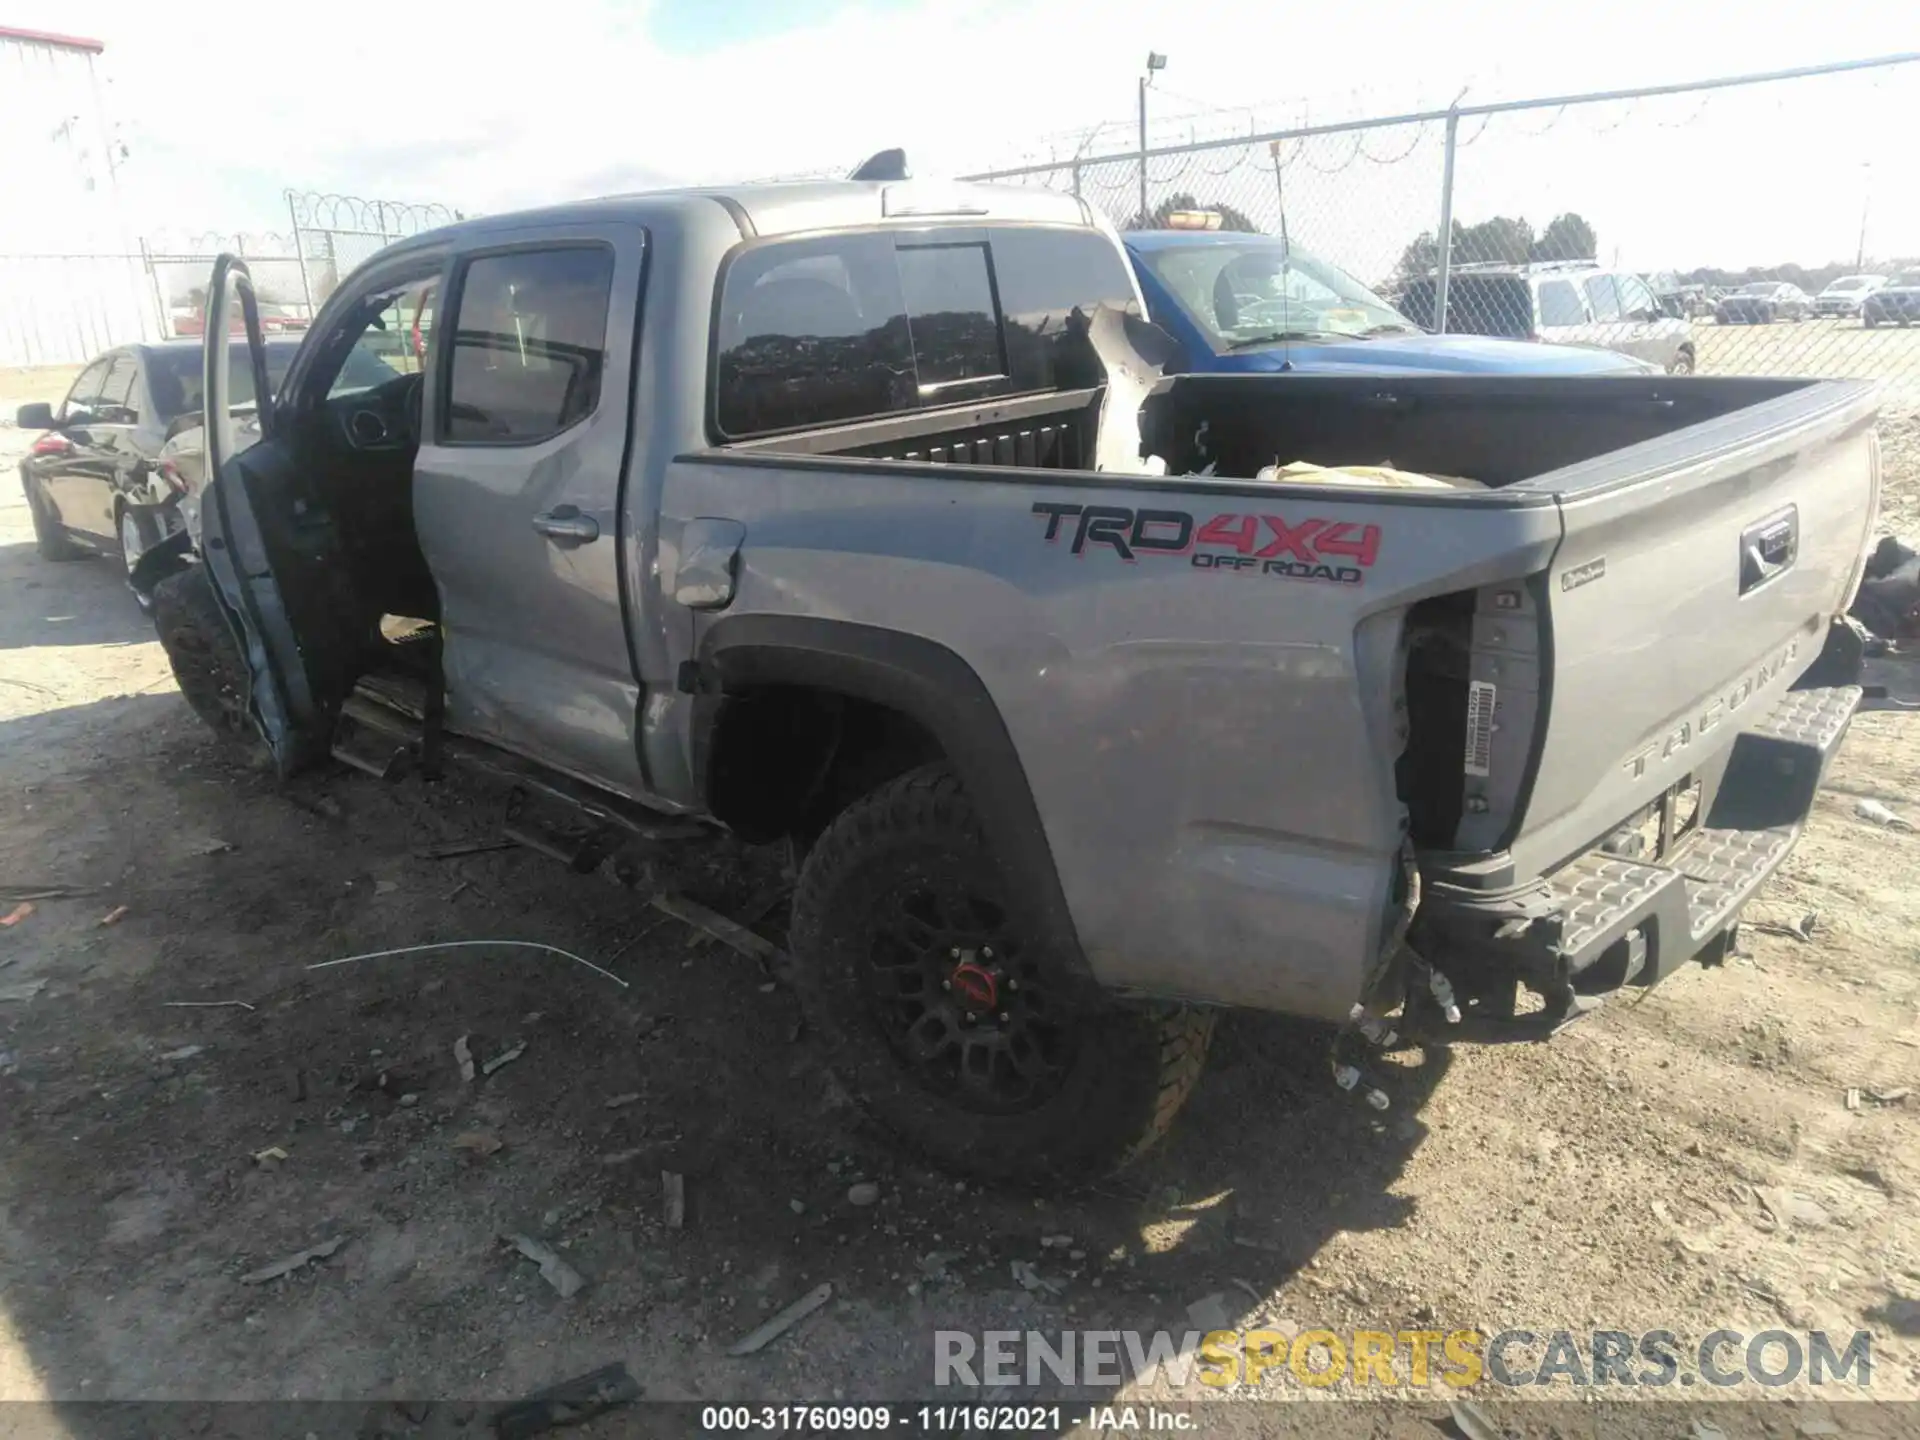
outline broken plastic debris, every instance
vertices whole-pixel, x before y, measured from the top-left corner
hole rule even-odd
[[[541,1274],[563,1299],[570,1298],[585,1286],[585,1279],[551,1248],[540,1241],[519,1232],[506,1237],[520,1254],[538,1264]]]
[[[1857,800],[1854,809],[1855,815],[1874,823],[1897,829],[1912,830],[1913,826],[1878,800],[1863,797]]]
[[[1362,1073],[1357,1067],[1344,1065],[1335,1066],[1333,1073],[1334,1079],[1339,1088],[1348,1091],[1355,1090],[1362,1077]]]
[[[756,1353],[803,1319],[822,1307],[833,1297],[832,1284],[823,1283],[778,1313],[730,1347],[726,1354],[736,1358]]]
[[[171,1062],[182,1062],[196,1057],[205,1052],[205,1047],[200,1045],[189,1045],[164,1053],[159,1058],[164,1061]]]
[[[17,983],[0,988],[0,1002],[14,1002],[30,1000],[41,992],[48,982],[42,978]]]
[[[283,1147],[274,1146],[252,1153],[251,1158],[256,1165],[266,1169],[272,1169],[290,1159],[289,1153]]]
[[[109,927],[115,925],[129,913],[131,906],[122,904],[113,908],[99,919],[96,923],[98,927]]]
[[[27,919],[35,913],[37,908],[32,902],[23,901],[15,906],[4,916],[0,916],[0,927],[10,928]]]
[[[1435,1001],[1440,1007],[1448,1024],[1460,1024],[1462,1017],[1453,989],[1447,977],[1438,968],[1429,970],[1429,989]]]
[[[280,1260],[240,1277],[239,1283],[249,1285],[261,1284],[288,1275],[312,1262],[330,1257],[345,1243],[345,1237],[336,1237],[328,1241]]]
[[[1029,1261],[1017,1259],[1011,1262],[1010,1269],[1013,1279],[1028,1291],[1042,1291],[1051,1295],[1060,1295],[1062,1286],[1041,1275]]]
[[[604,1103],[604,1108],[611,1110],[618,1109],[637,1103],[643,1098],[641,1092],[629,1092],[609,1097]]]
[[[469,1045],[469,1036],[463,1035],[456,1039],[453,1049],[461,1077],[463,1082],[472,1082],[476,1076],[475,1064]]]
[[[456,1136],[452,1143],[453,1148],[466,1150],[480,1157],[490,1156],[504,1148],[501,1140],[491,1132],[478,1131],[462,1132]]]
[[[643,1390],[622,1364],[616,1363],[539,1392],[525,1400],[503,1407],[495,1416],[492,1425],[499,1440],[525,1440],[546,1430],[578,1424],[614,1407],[638,1400]]]
[[[487,1077],[521,1057],[528,1050],[527,1042],[521,1040],[484,1063],[481,1067],[481,1074]]]

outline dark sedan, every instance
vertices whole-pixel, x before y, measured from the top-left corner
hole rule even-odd
[[[1753,282],[1720,298],[1715,307],[1715,318],[1719,324],[1772,323],[1777,320],[1803,321],[1815,312],[1813,299],[1797,286],[1787,282]]]
[[[1920,270],[1910,270],[1893,276],[1886,285],[1868,295],[1862,303],[1861,312],[1863,323],[1870,328],[1884,323],[1896,324],[1903,327],[1920,321]]]
[[[21,429],[43,431],[19,468],[41,556],[61,561],[94,552],[119,557],[131,572],[140,555],[183,527],[178,506],[186,484],[162,458],[163,446],[184,416],[200,416],[203,361],[201,340],[174,341],[121,347],[99,356],[84,369],[58,408],[42,403],[19,407],[16,422]],[[265,349],[270,384],[277,386],[300,343],[295,339],[267,339]],[[244,346],[235,346],[232,373],[234,406],[251,406],[254,396]],[[145,609],[149,599],[136,588],[136,597]]]

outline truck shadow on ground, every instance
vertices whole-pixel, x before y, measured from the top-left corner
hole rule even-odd
[[[0,726],[0,873],[87,886],[0,935],[0,984],[44,982],[28,999],[0,1004],[0,1344],[56,1399],[348,1396],[337,1427],[302,1419],[297,1433],[365,1433],[364,1416],[416,1398],[483,1428],[496,1403],[623,1358],[654,1400],[973,1399],[992,1387],[933,1388],[937,1331],[1233,1328],[1321,1320],[1321,1306],[1417,1320],[1415,1293],[1336,1267],[1324,1284],[1274,1300],[1345,1238],[1414,1222],[1414,1202],[1394,1192],[1426,1131],[1420,1115],[1448,1066],[1444,1054],[1391,1059],[1379,1069],[1393,1108],[1379,1114],[1331,1084],[1327,1028],[1258,1016],[1226,1017],[1208,1071],[1169,1138],[1121,1176],[1051,1196],[978,1186],[921,1166],[848,1107],[797,1025],[796,999],[753,964],[648,908],[642,896],[519,850],[427,859],[427,846],[498,830],[491,799],[462,788],[328,776],[287,787],[200,733],[176,695],[105,701]],[[725,913],[743,913],[766,884],[767,855],[721,844],[683,853],[653,875]],[[407,955],[312,972],[314,962],[427,942],[491,937],[543,940],[612,968],[626,989],[559,959],[505,951]],[[731,1341],[823,1281],[835,1302],[748,1362],[725,1356]],[[564,1300],[500,1236],[540,1236],[587,1279],[583,1293]],[[339,1253],[264,1285],[242,1284],[247,1272],[339,1235]],[[126,1415],[77,1405],[60,1422],[79,1440],[123,1434]],[[481,1062],[527,1047],[493,1072],[462,1080],[452,1050],[462,1036]],[[1100,1400],[1117,1386],[1039,1387],[996,1398]],[[685,1223],[663,1219],[662,1173],[683,1177]],[[88,766],[67,770],[74,731],[87,736]],[[869,1180],[881,1199],[856,1206],[850,1188]]]
[[[152,622],[141,612],[127,588],[124,567],[107,557],[87,556],[55,564],[40,557],[31,541],[0,545],[0,588],[8,598],[0,610],[0,650],[24,649],[40,646],[77,646],[140,643],[155,639]]]

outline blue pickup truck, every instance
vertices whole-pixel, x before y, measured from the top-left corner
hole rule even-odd
[[[1188,372],[1300,372],[1322,374],[1398,372],[1569,375],[1655,373],[1652,365],[1609,350],[1458,334],[1430,335],[1343,271],[1274,235],[1204,229],[1128,231],[1121,236],[1152,318],[1178,341],[1184,356],[1178,367]]]

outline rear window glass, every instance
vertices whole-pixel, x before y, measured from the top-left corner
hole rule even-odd
[[[950,385],[1005,375],[1000,331],[986,244],[900,245],[896,253],[909,330],[914,351],[917,383],[922,394]]]
[[[1446,323],[1447,332],[1527,339],[1533,332],[1532,293],[1525,276],[1510,274],[1476,274],[1455,272],[1449,279]],[[1401,311],[1430,326],[1434,312],[1435,280],[1424,277],[1408,282]]]
[[[836,424],[1011,393],[1095,386],[1105,377],[1086,334],[1091,315],[1102,306],[1135,311],[1131,279],[1111,241],[1092,230],[1012,227],[961,232],[853,233],[758,245],[742,251],[725,271],[717,321],[714,418],[721,436],[734,439]]]
[[[203,356],[200,347],[160,347],[148,352],[148,388],[159,419],[165,423],[187,412],[202,410]],[[249,347],[243,341],[230,346],[230,402],[235,407],[253,404],[255,399]],[[294,340],[270,341],[263,343],[269,384],[277,392],[300,342]]]

